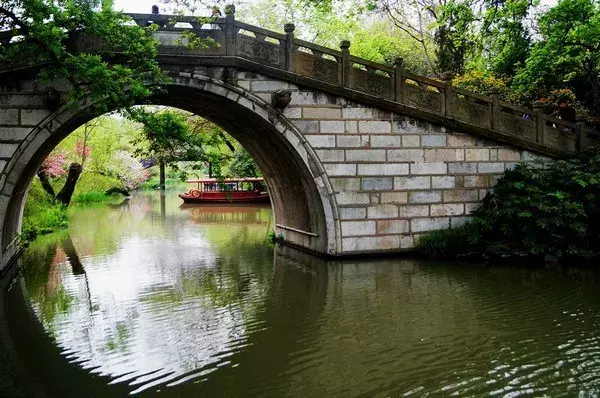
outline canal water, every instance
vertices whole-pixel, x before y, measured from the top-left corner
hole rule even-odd
[[[275,248],[266,244],[274,222],[269,206],[181,206],[175,192],[137,194],[125,202],[72,208],[70,230],[41,238],[23,256],[17,276],[5,281],[1,304],[0,386],[1,396],[102,397],[136,395],[190,397],[211,396],[335,397],[442,396],[598,396],[600,389],[600,281],[593,271],[484,266],[424,261],[410,258],[342,261],[324,261],[284,247]]]

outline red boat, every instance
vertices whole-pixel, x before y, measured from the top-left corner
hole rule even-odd
[[[186,203],[264,203],[270,201],[269,194],[264,189],[264,182],[263,178],[255,178],[225,179],[221,180],[210,178],[209,179],[191,180],[187,182],[197,184],[197,188],[193,188],[187,193],[177,195]]]

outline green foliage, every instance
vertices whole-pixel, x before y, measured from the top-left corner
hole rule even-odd
[[[0,22],[4,27],[18,31],[24,39],[14,41],[10,45],[0,46],[0,61],[14,65],[46,63],[39,75],[40,80],[47,81],[57,78],[65,78],[72,86],[70,101],[90,100],[100,110],[131,105],[152,93],[152,85],[146,83],[158,83],[165,80],[156,61],[157,45],[144,29],[129,23],[128,17],[111,9],[111,2],[95,0],[10,0],[0,3]],[[87,36],[87,45],[102,43],[102,52],[81,54],[73,44],[83,31]]]
[[[497,95],[499,99],[507,100],[511,93],[506,81],[497,77],[490,73],[485,71],[472,70],[453,79],[452,84],[457,87],[487,96],[492,95]]]
[[[81,204],[88,203],[93,203],[104,202],[110,200],[111,196],[107,195],[103,192],[90,192],[80,193],[72,197],[72,202]]]
[[[246,150],[240,147],[235,152],[233,157],[230,162],[227,166],[227,175],[233,177],[257,177],[261,175],[260,171],[256,165],[253,158],[251,156]]]
[[[524,163],[507,172],[490,194],[486,196],[480,209],[475,212],[473,221],[455,230],[443,231],[426,236],[420,242],[420,249],[428,255],[454,258],[462,256],[473,256],[477,258],[521,258],[530,260],[562,262],[598,258],[600,251],[600,203],[597,199],[600,195],[600,148],[590,148],[583,152],[579,157],[547,163]]]
[[[54,232],[67,227],[67,214],[66,207],[59,203],[56,203],[43,189],[38,179],[34,179],[30,186],[29,192],[24,207],[23,221],[21,235],[21,240],[23,244],[27,244],[34,240],[38,236]]]

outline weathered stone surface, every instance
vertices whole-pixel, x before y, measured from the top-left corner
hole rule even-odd
[[[486,148],[482,149],[478,148],[480,149],[465,149],[465,160],[468,161],[486,161],[490,160],[490,153],[489,149]]]
[[[369,194],[365,193],[351,192],[341,192],[336,195],[337,205],[351,205],[370,204],[370,199]]]
[[[504,170],[504,164],[502,163],[478,163],[478,172],[482,174],[487,173],[502,173]]]
[[[397,162],[424,162],[424,149],[394,149],[392,150],[387,150],[387,160]]]
[[[368,190],[378,190],[382,191],[387,190],[393,190],[393,177],[381,177],[379,178],[362,178],[362,189],[367,191]]]
[[[410,229],[409,222],[406,220],[382,220],[377,222],[377,234],[381,235],[390,234],[397,234],[408,233]]]
[[[447,138],[447,142],[448,146],[453,147],[464,147],[475,146],[477,141],[476,137],[465,135],[449,134]]]
[[[380,203],[384,204],[387,203],[392,203],[403,204],[408,202],[408,193],[406,192],[382,192],[380,198]]]
[[[435,162],[456,161],[460,161],[464,160],[464,158],[462,150],[452,149],[424,149],[424,156],[425,162]]]
[[[478,190],[474,189],[475,190],[451,190],[443,192],[443,202],[474,202],[478,201]]]
[[[369,206],[367,209],[367,215],[369,219],[398,218],[398,206],[391,204],[381,204],[376,206]]]
[[[346,150],[346,161],[351,162],[385,162],[386,158],[386,151],[383,149],[362,149],[358,150]]]
[[[446,146],[446,135],[422,135],[421,138],[421,145],[424,147],[442,147]]]
[[[403,218],[425,217],[429,215],[429,205],[415,205],[413,206],[399,206],[399,218]]]
[[[367,147],[369,144],[369,136],[351,135],[336,135],[337,142],[337,146],[341,148],[350,148]]]
[[[431,179],[431,187],[435,189],[446,188],[455,188],[455,181],[456,177],[452,176],[432,176]]]
[[[409,193],[409,202],[417,204],[422,203],[434,203],[442,201],[442,191],[415,191]]]
[[[405,147],[419,147],[420,145],[420,136],[418,135],[403,135],[402,138],[402,146]]]
[[[323,166],[329,176],[352,176],[356,175],[356,164],[336,163],[327,163],[323,165]]]
[[[10,159],[17,149],[18,148],[18,144],[10,143],[4,143],[0,142],[0,158]]]
[[[303,107],[302,112],[303,118],[310,119],[332,119],[336,120],[340,119],[341,115],[341,108],[311,107]]]
[[[378,117],[378,111],[372,108],[354,107],[350,107],[348,108],[342,108],[342,115],[343,119],[374,119]]]
[[[358,175],[365,176],[372,176],[405,175],[409,173],[409,165],[404,163],[383,163],[379,164],[358,164]]]
[[[353,236],[374,235],[376,232],[376,221],[341,221],[342,233],[343,236]]]
[[[375,135],[371,137],[371,147],[378,147],[389,148],[402,147],[402,139],[403,137],[395,135],[379,136],[381,135]]]
[[[0,140],[9,141],[23,141],[32,130],[30,127],[0,127]]]
[[[476,175],[472,176],[464,176],[464,188],[483,187],[489,187],[490,185],[490,176],[488,175]]]
[[[18,125],[19,123],[19,110],[17,109],[13,109],[10,108],[6,109],[0,109],[0,125]]]
[[[440,162],[435,162],[433,163],[415,163],[410,166],[411,170],[411,174],[423,175],[424,174],[432,175],[439,174],[447,174],[448,166],[446,163]]]
[[[440,218],[431,218],[415,219],[411,221],[411,232],[422,232],[438,230],[444,229],[448,229],[450,225],[450,221],[448,217],[444,217]]]
[[[388,236],[371,237],[349,238],[342,238],[342,245],[344,250],[350,252],[368,251],[387,250],[398,249],[400,246],[400,240],[399,236],[387,235]]]
[[[497,160],[502,161],[520,161],[521,159],[521,155],[520,151],[513,149],[506,149],[502,148],[497,150]]]
[[[461,202],[461,204],[432,204],[430,208],[430,215],[435,217],[440,216],[451,216],[460,215],[464,214],[464,206]]]
[[[430,177],[418,177],[396,177],[394,180],[394,190],[422,190],[431,188],[431,181]]]
[[[305,137],[310,145],[315,148],[326,148],[330,147],[332,148],[336,146],[336,135],[306,135]]]
[[[345,131],[345,123],[342,121],[321,121],[320,124],[320,132],[323,133],[344,133]]]
[[[333,177],[329,179],[335,192],[348,191],[352,192],[355,191],[359,191],[361,186],[359,178],[337,178]]]
[[[302,133],[319,133],[319,123],[318,121],[308,120],[295,120],[294,124],[298,130]]]
[[[319,150],[316,150],[317,155],[322,162],[343,162],[345,158],[344,150],[336,149],[323,149]]]
[[[391,122],[387,121],[359,121],[358,124],[359,132],[362,134],[372,134],[391,133]]]
[[[449,163],[448,166],[448,173],[451,174],[476,174],[477,172],[477,163]]]
[[[345,208],[340,208],[340,218],[344,220],[351,219],[362,219],[366,218],[367,212],[366,208],[362,207],[349,207]]]

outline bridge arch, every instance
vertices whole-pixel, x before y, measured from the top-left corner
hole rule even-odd
[[[307,250],[323,254],[335,254],[338,240],[333,215],[336,208],[335,196],[325,171],[314,151],[294,125],[280,112],[276,110],[263,99],[235,85],[212,77],[202,76],[187,77],[183,73],[165,87],[166,93],[151,99],[154,105],[167,105],[197,114],[221,126],[230,134],[252,155],[262,172],[271,195],[277,234],[283,236],[286,242]],[[48,116],[35,128],[30,131],[7,166],[6,180],[0,205],[5,216],[1,223],[1,245],[3,262],[14,256],[18,249],[18,237],[21,227],[23,208],[29,185],[46,156],[57,146],[59,142],[84,123],[100,115],[90,104],[77,107],[63,107]]]

